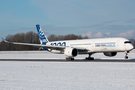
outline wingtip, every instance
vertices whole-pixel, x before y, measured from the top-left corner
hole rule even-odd
[[[5,39],[1,37],[1,39],[5,42],[7,41]]]
[[[0,38],[4,41],[5,41],[2,37]]]

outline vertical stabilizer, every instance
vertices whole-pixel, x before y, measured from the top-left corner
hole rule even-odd
[[[49,42],[47,38],[44,33],[39,24],[36,25],[36,26],[39,37],[40,41],[41,44],[45,45]]]

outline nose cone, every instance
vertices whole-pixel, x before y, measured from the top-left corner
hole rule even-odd
[[[129,48],[130,50],[134,49],[134,46],[132,45],[131,44]]]
[[[130,51],[134,49],[133,45],[131,44],[126,44],[125,50],[128,51]]]

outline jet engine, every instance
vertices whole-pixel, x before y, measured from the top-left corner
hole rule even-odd
[[[68,47],[70,48],[66,48],[64,52],[65,55],[69,57],[73,57],[77,56],[78,52],[79,51],[75,48]]]
[[[118,55],[117,54],[117,52],[104,52],[105,57],[106,56],[110,56],[110,57]]]

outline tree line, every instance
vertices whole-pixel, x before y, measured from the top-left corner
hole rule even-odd
[[[25,43],[40,44],[39,38],[38,34],[32,31],[25,33],[18,33],[14,35],[10,35],[6,36],[6,37],[5,39],[10,42],[16,42]],[[9,43],[5,43],[3,40],[1,43],[0,41],[0,51],[17,51],[32,50],[39,50],[39,47],[28,46],[22,45],[17,45]],[[71,34],[63,36],[65,35],[57,35],[51,34],[53,35],[49,35],[48,38],[49,41],[53,41],[64,40],[69,40],[84,39],[88,39],[88,37],[82,37],[81,35],[77,35]]]

